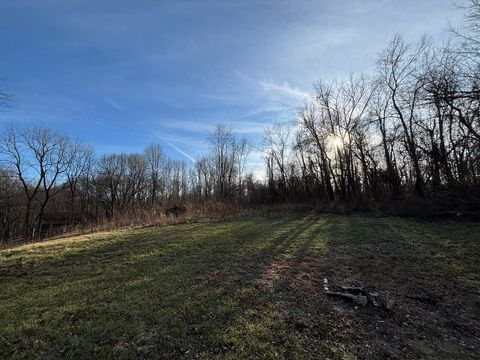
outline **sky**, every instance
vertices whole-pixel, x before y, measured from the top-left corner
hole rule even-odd
[[[208,150],[206,136],[217,123],[226,123],[240,136],[245,136],[253,143],[259,144],[263,130],[274,122],[294,121],[298,109],[312,92],[314,83],[320,79],[332,80],[347,77],[350,73],[373,72],[377,55],[398,32],[411,42],[428,33],[439,42],[447,39],[447,19],[456,24],[460,15],[452,0],[269,0],[260,1],[198,0],[193,1],[115,0],[0,0],[0,87],[12,95],[10,106],[0,114],[0,125],[15,124],[19,126],[44,125],[93,145],[98,154],[117,152],[141,152],[148,144],[158,142],[169,156],[192,163]],[[259,174],[263,166],[259,151],[254,149],[249,161],[250,169]]]

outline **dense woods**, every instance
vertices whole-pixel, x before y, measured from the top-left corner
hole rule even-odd
[[[427,36],[414,43],[409,43],[397,35],[379,56],[374,73],[352,75],[348,78],[333,82],[322,80],[315,82],[313,95],[305,103],[292,123],[276,123],[266,130],[261,147],[266,164],[264,180],[255,179],[246,166],[248,156],[254,145],[239,137],[226,125],[218,125],[208,137],[209,152],[193,165],[167,158],[160,144],[151,144],[141,153],[96,156],[92,148],[47,128],[40,127],[24,128],[11,126],[2,130],[0,141],[0,240],[5,243],[18,238],[31,239],[55,233],[55,229],[74,224],[92,223],[121,216],[128,216],[140,210],[155,213],[175,204],[198,206],[202,204],[223,203],[238,206],[242,205],[291,201],[314,201],[318,203],[337,201],[376,201],[398,198],[405,195],[421,197],[460,190],[479,190],[480,184],[480,0],[471,0],[464,9],[466,16],[463,28],[451,28],[455,39],[446,44],[434,44]],[[1,93],[0,107],[8,103],[8,96]]]

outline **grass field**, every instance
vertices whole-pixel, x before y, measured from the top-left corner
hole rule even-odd
[[[329,359],[421,359],[471,359],[480,357],[480,224],[466,221],[421,222],[407,219],[294,213],[292,214],[124,230],[67,238],[0,251],[0,358],[87,358],[161,358],[244,359],[248,358]],[[396,302],[392,311],[367,306],[357,309],[323,294],[322,281],[326,275],[333,284],[358,281]]]

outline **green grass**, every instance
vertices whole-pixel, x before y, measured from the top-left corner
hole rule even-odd
[[[480,330],[480,224],[464,221],[422,222],[404,219],[361,216],[319,216],[311,214],[290,214],[283,216],[274,216],[218,222],[208,222],[106,232],[57,240],[0,251],[0,358],[201,358],[214,359],[281,358],[296,359],[415,358],[450,359],[474,358],[480,354]],[[367,307],[358,309],[324,296],[321,284],[325,275],[334,282],[348,283],[356,280],[394,300],[397,304],[393,311]],[[431,305],[408,299],[404,295],[421,293],[439,297],[439,304]]]

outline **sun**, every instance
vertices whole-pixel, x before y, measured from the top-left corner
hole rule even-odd
[[[338,150],[343,148],[344,146],[344,142],[342,138],[340,136],[336,135],[332,135],[328,137],[328,144],[332,149],[333,150]]]
[[[334,147],[338,149],[338,148],[342,148],[344,144],[343,140],[340,137],[336,136],[334,137],[332,142]]]

